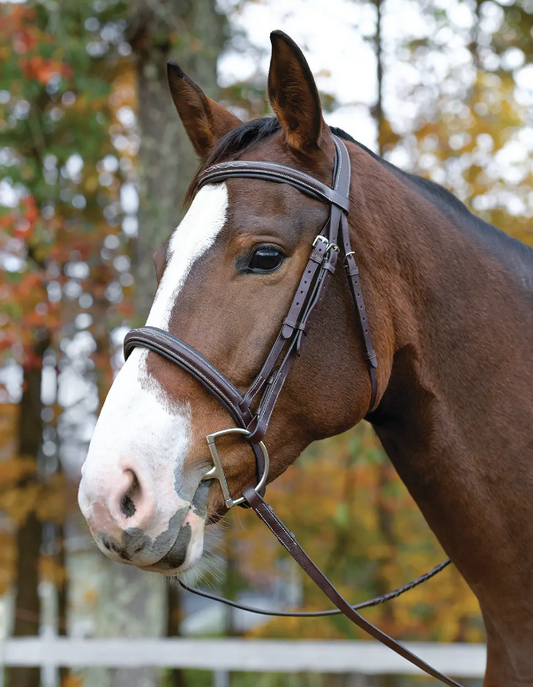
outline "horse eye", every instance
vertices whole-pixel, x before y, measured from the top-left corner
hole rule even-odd
[[[255,250],[248,264],[248,270],[255,273],[272,272],[279,268],[285,256],[281,249],[271,246],[261,246]]]

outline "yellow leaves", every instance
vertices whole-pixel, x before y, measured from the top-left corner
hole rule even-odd
[[[60,474],[54,474],[43,483],[38,480],[35,461],[30,458],[18,458],[0,463],[0,509],[18,526],[23,525],[30,513],[35,512],[40,521],[51,521],[59,523],[63,520],[66,508],[66,494],[64,477]]]
[[[98,181],[98,177],[95,175],[90,175],[85,179],[84,188],[85,186],[85,191],[89,193],[93,193],[98,187],[99,186]]]
[[[60,473],[55,473],[48,479],[46,484],[41,486],[40,498],[36,504],[35,511],[39,520],[44,521],[51,521],[60,524],[64,519],[66,508],[66,498],[65,477]]]
[[[76,674],[70,672],[62,678],[61,683],[61,687],[83,687],[84,679],[82,675]]]
[[[64,585],[66,581],[66,571],[65,567],[57,556],[41,556],[39,560],[39,570],[41,579],[51,582],[56,587],[60,587]]]
[[[381,147],[382,153],[393,149],[396,144],[401,140],[401,136],[398,135],[392,128],[390,121],[386,118],[382,118],[380,122],[379,139]]]
[[[246,636],[252,638],[271,638],[286,637],[298,639],[342,639],[347,637],[336,625],[326,618],[292,618],[282,617],[280,618],[275,618],[264,625],[257,626],[246,633]],[[306,606],[306,610],[322,610],[326,606],[311,608]],[[327,600],[323,603],[327,604]]]
[[[20,457],[0,463],[0,485],[4,486],[7,482],[18,481],[36,474],[36,468],[35,459],[31,457]]]
[[[15,565],[15,544],[13,535],[9,532],[0,530],[0,596],[5,595],[8,591],[13,578]]]
[[[21,487],[14,486],[13,488],[7,490],[0,495],[0,509],[5,512],[16,525],[21,526],[26,520],[30,513],[34,511],[40,492],[40,485],[36,483],[31,483]]]

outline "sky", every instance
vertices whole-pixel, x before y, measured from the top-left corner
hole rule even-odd
[[[371,5],[356,3],[350,0],[269,0],[261,2],[247,2],[241,11],[234,9],[232,19],[234,29],[247,35],[252,47],[243,55],[240,49],[241,41],[237,43],[238,49],[229,50],[219,61],[219,79],[222,86],[252,77],[256,72],[267,73],[270,57],[270,30],[282,29],[295,40],[305,53],[320,90],[331,93],[340,105],[336,112],[326,115],[327,123],[346,129],[349,133],[357,131],[357,138],[366,145],[375,146],[375,129],[367,108],[374,103],[377,95],[376,76],[376,61],[373,49],[365,38],[373,35],[375,28],[375,10]]]
[[[373,3],[347,0],[218,0],[221,9],[229,13],[231,25],[237,36],[234,44],[219,61],[219,81],[224,86],[260,73],[266,77],[270,56],[269,31],[282,28],[303,48],[320,90],[334,96],[338,105],[334,112],[325,114],[326,123],[341,127],[362,143],[376,151],[376,128],[370,112],[377,96],[376,59],[372,43],[376,22],[376,10]],[[469,45],[475,20],[474,3],[464,0],[387,0],[383,3],[382,18],[383,61],[385,73],[383,89],[385,114],[399,134],[410,132],[417,117],[431,106],[441,91],[462,101],[475,77]],[[511,48],[501,59],[503,66],[514,68],[522,102],[533,109],[533,66],[522,68],[524,55],[518,48]],[[513,0],[488,1],[481,5],[479,40],[498,29],[503,17],[502,6]],[[404,46],[410,41],[424,39],[430,36],[437,47],[415,66]],[[389,159],[400,167],[409,168],[414,161],[407,150],[399,147]],[[498,67],[499,59],[488,47],[483,58],[489,68]],[[440,10],[445,19],[438,27],[435,21],[433,9]],[[442,183],[445,178],[437,176],[434,181]]]

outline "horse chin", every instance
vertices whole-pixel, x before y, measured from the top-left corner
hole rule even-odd
[[[205,514],[199,512],[192,506],[183,520],[173,544],[167,553],[157,562],[148,566],[140,566],[143,571],[157,572],[166,576],[177,577],[194,568],[203,555],[204,541]]]

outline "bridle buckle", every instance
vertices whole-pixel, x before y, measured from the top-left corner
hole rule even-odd
[[[324,242],[326,245],[326,250],[327,252],[330,243],[328,239],[324,236],[322,234],[318,234],[315,238],[312,244],[313,247],[316,247],[317,243],[320,241]]]
[[[325,245],[324,257],[332,250],[338,253],[341,251],[338,245],[321,234],[320,234],[315,237],[311,247],[316,247],[319,241],[322,241]]]
[[[208,446],[214,465],[208,472],[203,475],[201,481],[216,479],[219,481],[226,507],[229,509],[236,505],[240,505],[245,502],[245,497],[240,497],[234,500],[231,496],[216,444],[216,438],[234,433],[243,435],[247,438],[253,434],[249,430],[241,428],[230,428],[216,432],[207,435],[206,438]],[[265,485],[268,477],[269,469],[269,456],[265,444],[261,441],[257,442],[263,454],[264,460],[264,472],[254,490],[259,493]]]

